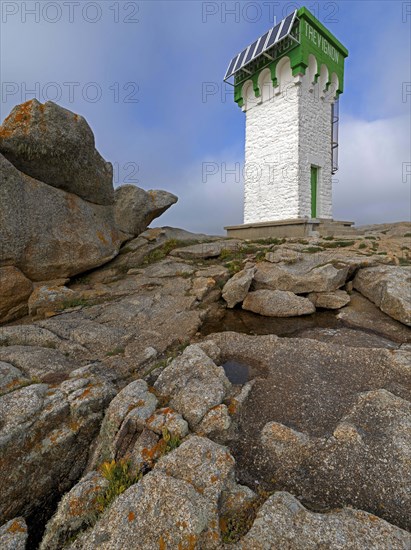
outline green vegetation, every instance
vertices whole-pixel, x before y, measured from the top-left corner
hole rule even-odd
[[[162,246],[153,250],[147,254],[142,263],[144,265],[149,265],[157,262],[163,259],[173,250],[177,248],[186,247],[199,242],[197,241],[183,241],[176,239],[167,239]]]
[[[370,236],[369,235],[365,236],[366,239],[373,240],[377,240],[377,237],[373,236]]]
[[[400,266],[407,266],[411,265],[411,260],[408,258],[399,258],[399,262]]]
[[[408,232],[404,234],[404,237],[411,237],[411,232]]]
[[[361,243],[360,244],[358,248],[361,249],[367,248],[367,244],[363,242]]]
[[[326,248],[342,248],[352,246],[355,244],[355,241],[344,241],[340,240],[342,241],[335,241],[324,243],[323,242],[323,247]]]
[[[68,299],[63,301],[61,308],[63,310],[67,309],[82,306],[80,307],[84,307],[92,305],[87,299],[81,298],[75,298],[71,299]]]
[[[270,493],[264,492],[262,491],[257,498],[248,502],[238,511],[225,515],[220,518],[220,526],[222,541],[226,544],[235,544],[249,531],[255,519],[259,508],[270,495]]]
[[[109,356],[123,355],[125,351],[125,348],[123,347],[117,347],[112,350],[106,353],[106,356],[111,357]]]
[[[330,241],[334,240],[334,236],[327,236],[322,238],[324,239],[322,240]]]
[[[100,466],[100,471],[104,478],[108,480],[109,484],[105,491],[97,497],[97,504],[100,512],[102,512],[121,494],[127,489],[139,481],[143,477],[141,472],[132,473],[130,470],[130,466],[129,462],[123,459],[117,461],[105,462]]]
[[[260,251],[256,254],[255,259],[255,261],[258,262],[264,261],[265,260],[266,252],[264,251]]]
[[[254,243],[260,244],[263,245],[280,245],[285,243],[286,241],[286,239],[284,238],[280,239],[276,238],[267,238],[265,239],[258,239],[251,241]]]
[[[324,248],[319,246],[311,246],[302,250],[302,252],[307,253],[314,253],[319,252],[324,250]]]

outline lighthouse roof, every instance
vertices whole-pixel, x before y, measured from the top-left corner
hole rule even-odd
[[[225,75],[224,80],[228,79],[242,69],[247,73],[247,67],[258,58],[267,54],[267,50],[271,50],[275,45],[287,38],[290,34],[297,14],[297,9],[269,30],[250,45],[235,56],[230,62]]]
[[[348,55],[348,51],[341,43],[305,6],[294,11],[231,59],[225,75],[224,80],[228,82],[233,79],[237,92],[241,84],[251,78],[255,79],[265,67],[270,67],[274,79],[275,73],[275,66],[282,57],[289,56],[293,75],[304,74],[309,62],[309,56],[314,55],[318,67],[325,65],[330,76],[334,72],[338,78],[338,93],[342,93],[343,89],[344,69],[344,60]],[[254,82],[256,88],[258,83]]]

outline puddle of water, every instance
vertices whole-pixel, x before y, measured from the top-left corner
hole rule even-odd
[[[238,309],[231,310],[227,309],[222,319],[215,320],[211,319],[205,322],[200,330],[203,336],[216,332],[231,331],[257,335],[274,334],[278,336],[289,336],[296,335],[299,331],[317,328],[338,328],[342,324],[336,317],[336,313],[328,311],[320,312],[307,316],[284,318],[264,317],[244,310]]]
[[[244,384],[249,381],[250,377],[250,368],[246,365],[242,363],[233,360],[229,360],[222,365],[223,368],[227,377],[232,384]]]
[[[350,347],[377,347],[389,349],[398,348],[399,344],[369,330],[348,327],[337,317],[338,311],[320,311],[308,316],[284,318],[272,318],[262,316],[239,309],[231,310],[227,309],[222,318],[206,321],[200,329],[202,336],[226,331],[230,331],[252,335],[262,335],[273,334],[280,337],[309,338],[325,342],[346,345]]]

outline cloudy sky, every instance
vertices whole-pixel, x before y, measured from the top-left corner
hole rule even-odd
[[[407,1],[272,2],[268,1],[122,1],[110,0],[12,1],[2,0],[0,38],[1,120],[15,105],[36,96],[41,102],[50,99],[85,116],[94,131],[98,149],[115,167],[115,184],[134,183],[146,189],[162,188],[179,195],[179,203],[161,218],[161,225],[179,226],[194,231],[223,233],[223,225],[242,223],[242,168],[244,157],[244,115],[233,101],[230,88],[223,85],[222,78],[230,58],[298,6],[306,5],[348,49],[345,89],[340,106],[340,170],[334,178],[334,217],[362,224],[410,219],[411,158],[411,73],[410,51],[411,3]]]

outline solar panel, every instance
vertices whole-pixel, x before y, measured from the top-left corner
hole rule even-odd
[[[293,23],[294,19],[294,14],[290,14],[285,18],[284,23],[279,35],[278,40],[280,40],[286,36],[288,35],[291,30],[291,24]]]
[[[297,12],[296,10],[285,18],[239,54],[232,59],[227,70],[224,80],[226,80],[232,76],[238,71],[253,61],[267,50],[289,35],[293,27]]]
[[[238,58],[238,53],[231,61],[226,73],[225,78],[226,79],[230,77],[234,72],[234,68],[237,60]]]
[[[281,23],[279,23],[273,28],[273,32],[271,34],[270,38],[267,43],[267,48],[271,47],[275,43],[278,32],[281,26]]]
[[[253,54],[258,42],[258,38],[250,47],[247,55],[244,61],[244,65],[248,63],[254,56]]]

